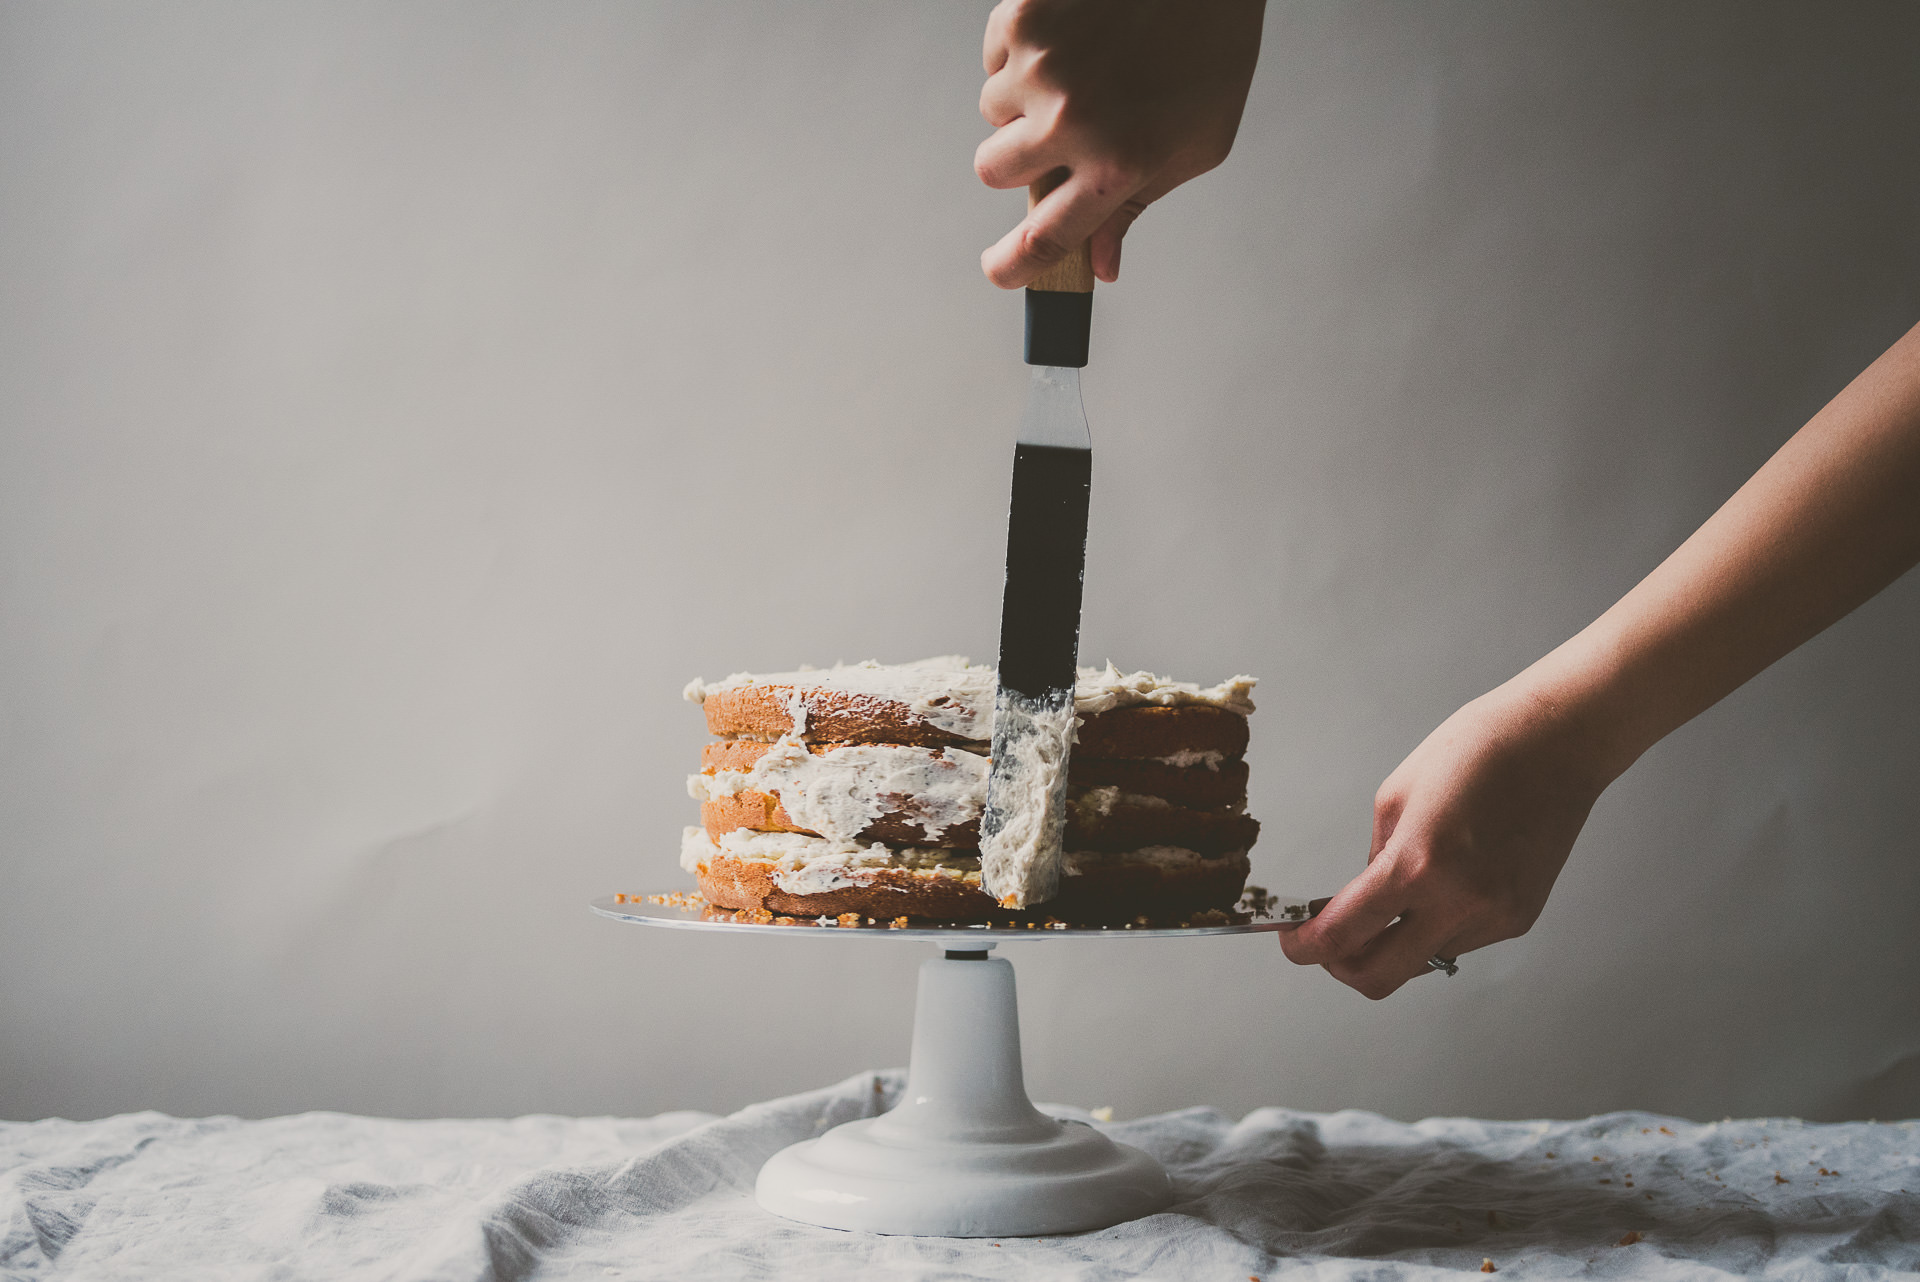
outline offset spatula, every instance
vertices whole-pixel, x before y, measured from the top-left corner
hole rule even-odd
[[[1087,360],[1094,282],[1089,247],[1084,244],[1027,288],[1025,356],[1033,375],[1015,449],[991,766],[980,834],[984,887],[1007,909],[1043,903],[1055,894],[1060,876],[1067,768],[1071,744],[1091,465],[1091,439],[1081,399],[1079,375]],[[1045,193],[1038,185],[1030,191],[1030,204]]]

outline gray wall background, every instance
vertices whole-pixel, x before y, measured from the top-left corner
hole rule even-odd
[[[1010,434],[1023,392],[1018,300],[984,284],[975,257],[1021,207],[971,176],[984,4],[44,5],[0,5],[0,1116],[344,1110],[406,1115],[725,1109],[904,1059],[918,950],[653,934],[590,918],[590,895],[681,884],[674,849],[703,727],[677,691],[694,674],[994,648]],[[1384,3],[1274,4],[1241,142],[1228,166],[1149,211],[1099,306],[1088,397],[1098,447],[1083,656],[1210,681],[1244,670],[1263,677],[1253,739],[1258,881],[1327,894],[1362,864],[1375,785],[1440,718],[1570,635],[1661,559],[1797,426],[1920,315],[1919,9],[1912,5]],[[1537,929],[1377,1006],[1283,959],[1271,939],[1018,949],[1033,1093],[1135,1113],[1201,1103],[1519,1116],[1644,1107],[1692,1116],[1920,1114],[1920,580],[1910,577],[1650,754],[1602,801]]]

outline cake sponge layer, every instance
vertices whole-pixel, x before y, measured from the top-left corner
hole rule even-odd
[[[702,895],[717,907],[805,917],[837,916],[850,912],[884,921],[903,916],[976,921],[1002,911],[982,888],[977,862],[946,851],[848,845],[790,834],[730,833],[716,846],[700,828],[688,828],[682,860],[698,879]],[[1177,847],[1152,847],[1124,852],[1069,851],[1059,894],[1042,911],[1064,919],[1089,922],[1176,918],[1207,909],[1230,909],[1239,899],[1250,867],[1244,850],[1210,856]]]
[[[710,730],[717,735],[772,740],[791,733],[814,742],[890,742],[932,746],[991,740],[995,671],[954,655],[896,665],[868,663],[764,676],[741,672],[718,682],[690,681],[685,696],[703,705]],[[1117,756],[1158,756],[1184,748],[1221,749],[1234,756],[1245,750],[1244,719],[1253,711],[1251,677],[1238,677],[1209,688],[1142,673],[1122,674],[1110,663],[1105,669],[1081,668],[1075,692],[1075,718],[1081,726],[1131,710],[1203,710],[1240,721],[1242,733],[1235,748],[1216,742],[1174,742],[1160,750],[1116,751]],[[1181,719],[1147,719],[1139,724],[1182,725]],[[1133,724],[1123,716],[1114,725]]]

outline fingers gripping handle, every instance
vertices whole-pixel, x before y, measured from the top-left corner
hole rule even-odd
[[[1062,259],[1045,270],[1027,286],[1029,291],[1067,293],[1089,295],[1095,290],[1095,279],[1092,266],[1090,240],[1081,242]],[[1028,187],[1030,212],[1068,176],[1065,169],[1057,169]]]
[[[1095,281],[1092,268],[1090,242],[1083,241],[1029,284],[1025,291],[1025,362],[1031,365],[1083,368],[1088,362],[1092,299]],[[1061,170],[1028,187],[1030,209],[1059,183]]]

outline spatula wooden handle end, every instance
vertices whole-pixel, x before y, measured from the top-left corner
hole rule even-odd
[[[1058,262],[1049,267],[1027,285],[1032,291],[1089,294],[1095,289],[1095,278],[1092,267],[1090,241],[1083,241]],[[1040,181],[1029,185],[1029,210],[1059,184],[1064,171],[1056,171]]]

